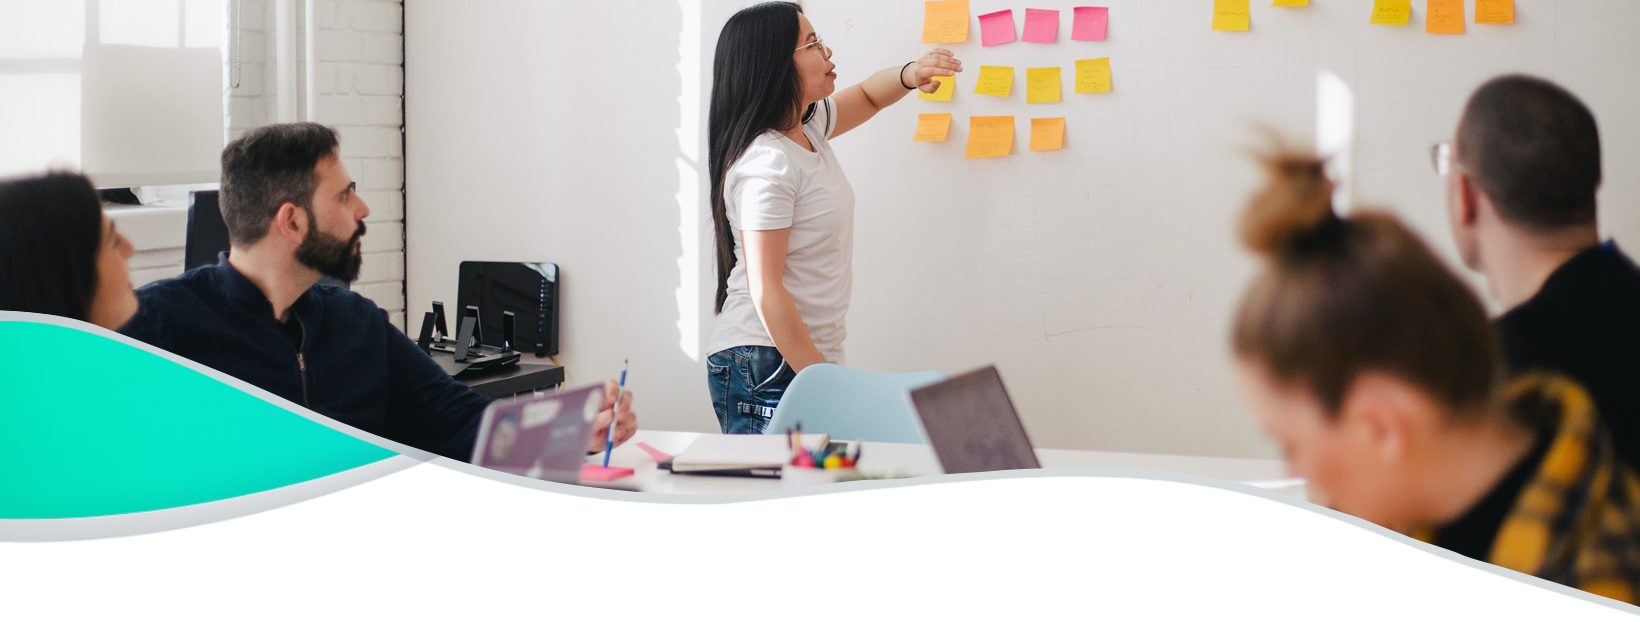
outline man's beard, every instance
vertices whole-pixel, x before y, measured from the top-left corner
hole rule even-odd
[[[362,256],[359,241],[366,231],[366,226],[362,221],[358,223],[357,231],[349,238],[340,238],[320,231],[310,212],[308,219],[309,223],[309,232],[295,252],[295,258],[302,265],[317,271],[323,275],[347,283],[351,283],[358,279],[362,263]]]

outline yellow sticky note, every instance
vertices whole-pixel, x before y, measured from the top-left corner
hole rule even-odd
[[[1375,0],[1370,24],[1403,26],[1409,23],[1411,11],[1411,0]]]
[[[1014,116],[977,116],[970,118],[970,128],[965,158],[980,158],[1006,156],[1010,154],[1014,133]]]
[[[1091,93],[1108,92],[1112,90],[1112,79],[1109,58],[1100,58],[1076,61],[1076,93]]]
[[[1014,67],[988,66],[981,66],[981,71],[977,81],[975,93],[1005,97],[1010,96],[1014,70]]]
[[[925,18],[922,43],[959,43],[967,40],[969,26],[969,0],[940,0],[925,2]]]
[[[1214,0],[1213,30],[1236,31],[1247,31],[1250,26],[1250,0]]]
[[[954,83],[955,81],[954,76],[934,76],[931,79],[940,85],[934,93],[930,93],[919,91],[919,99],[948,102],[952,100],[952,96],[955,89]]]
[[[1514,0],[1477,0],[1475,23],[1480,24],[1512,24],[1514,20]]]
[[[952,120],[952,113],[941,113],[937,114],[918,114],[918,125],[914,137],[914,142],[942,142],[946,140],[950,124]]]
[[[1027,103],[1045,103],[1061,101],[1061,71],[1059,67],[1049,67],[1045,68],[1027,68]]]
[[[1309,5],[1309,0],[1273,0],[1271,7],[1305,7]]]
[[[1426,33],[1435,34],[1463,34],[1465,25],[1465,11],[1464,0],[1428,0],[1426,7]]]
[[[1033,118],[1029,151],[1057,150],[1062,148],[1065,125],[1065,118]]]

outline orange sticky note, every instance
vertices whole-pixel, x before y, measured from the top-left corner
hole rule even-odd
[[[1426,6],[1426,33],[1435,34],[1463,34],[1465,25],[1465,11],[1464,0],[1428,0]]]
[[[1029,151],[1057,150],[1062,148],[1065,123],[1065,118],[1033,118]]]
[[[1027,103],[1045,103],[1061,101],[1061,72],[1060,67],[1049,67],[1045,68],[1027,68]]]
[[[1108,92],[1112,90],[1112,79],[1109,58],[1076,60],[1076,70],[1075,93],[1091,93]]]
[[[919,99],[948,102],[952,101],[952,96],[955,90],[954,84],[955,80],[955,76],[933,76],[931,79],[940,85],[934,93],[930,93],[919,91],[918,95]]]
[[[965,159],[1006,156],[1010,154],[1014,135],[1014,116],[977,116],[970,118],[970,127]]]
[[[1250,0],[1214,0],[1214,12],[1212,30],[1239,31],[1247,31],[1250,26]]]
[[[1411,0],[1375,0],[1370,24],[1403,26],[1409,23],[1411,11]]]
[[[936,114],[918,114],[918,125],[914,137],[914,142],[942,142],[946,140],[950,124],[952,120],[952,113],[940,113]]]
[[[1309,5],[1309,0],[1273,0],[1271,7],[1305,7]]]
[[[1512,24],[1514,20],[1514,0],[1477,0],[1475,23],[1480,24]]]
[[[967,40],[969,26],[969,0],[938,0],[925,2],[925,19],[922,43],[959,43]]]
[[[981,66],[980,74],[976,81],[975,93],[1003,97],[1010,96],[1014,71],[1014,67],[990,66]]]

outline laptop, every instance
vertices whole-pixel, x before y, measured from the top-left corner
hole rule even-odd
[[[595,420],[602,404],[602,385],[593,385],[545,395],[491,403],[483,413],[471,462],[478,466],[532,478],[568,483],[577,483]]]
[[[1206,602],[1226,588],[1232,579],[1235,550],[1227,543],[1187,542],[1084,537],[1072,533],[1045,478],[951,485],[997,589],[1178,602]],[[910,397],[946,474],[1041,468],[996,368],[985,368],[911,391]]]

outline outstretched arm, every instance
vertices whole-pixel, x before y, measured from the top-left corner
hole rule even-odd
[[[939,85],[932,79],[936,76],[953,76],[962,70],[961,61],[956,59],[948,49],[936,48],[909,65],[879,71],[860,83],[838,92],[833,98],[837,106],[837,120],[831,137],[839,136],[871,119],[877,112],[898,101],[913,90],[933,93]],[[915,88],[908,90],[907,84]]]

